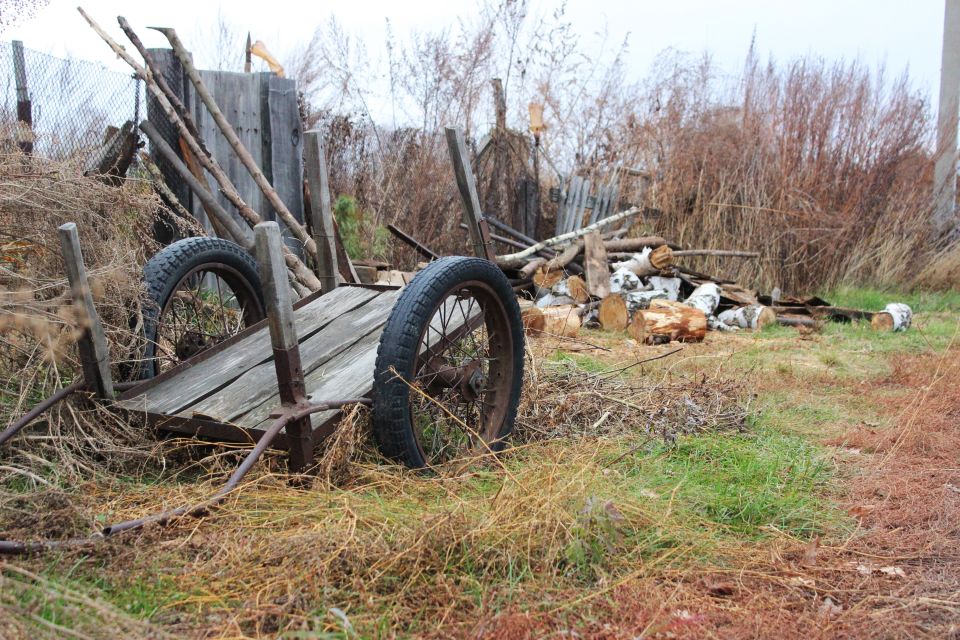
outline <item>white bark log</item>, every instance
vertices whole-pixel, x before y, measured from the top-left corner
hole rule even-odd
[[[668,293],[663,290],[651,290],[647,291],[639,291],[625,292],[622,294],[624,299],[627,304],[628,310],[631,315],[638,310],[648,309],[652,300],[658,299],[665,300],[669,299]]]
[[[640,278],[628,269],[617,269],[615,273],[610,278],[610,285],[611,293],[621,293],[639,290],[643,288]]]
[[[671,278],[659,276],[649,276],[648,282],[654,290],[664,290],[667,294],[667,299],[674,301],[678,301],[681,283],[680,278]]]
[[[763,312],[769,308],[758,304],[754,304],[727,310],[719,314],[718,319],[721,323],[731,327],[735,327],[743,329],[758,329],[763,323],[760,318],[764,315],[769,318],[772,311]],[[775,314],[772,319],[775,321]]]
[[[911,326],[913,314],[912,309],[907,305],[903,303],[890,303],[884,308],[884,312],[890,314],[893,319],[894,324],[893,331],[905,331]]]
[[[705,313],[708,317],[713,315],[719,305],[720,293],[720,288],[716,283],[708,282],[697,287],[685,301],[685,304],[699,309]]]
[[[652,266],[650,259],[650,254],[653,250],[649,247],[645,247],[641,252],[637,253],[629,260],[614,263],[611,265],[615,272],[621,270],[627,270],[641,277],[660,273],[660,270]]]

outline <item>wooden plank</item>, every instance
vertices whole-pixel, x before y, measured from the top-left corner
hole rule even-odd
[[[606,251],[604,247],[602,236],[599,231],[593,231],[584,237],[584,265],[587,288],[591,296],[602,299],[610,295],[610,276]]]
[[[584,217],[592,185],[591,181],[589,179],[585,179],[582,184],[576,211],[572,222],[573,224],[571,231],[580,230],[584,225]]]
[[[17,106],[17,131],[16,138],[18,146],[23,153],[29,154],[33,151],[34,134],[32,128],[33,121],[32,112],[32,104],[28,87],[24,50],[22,41],[15,40],[11,42],[14,71]]]
[[[269,361],[272,356],[272,348],[267,336],[268,330],[265,325],[260,331],[251,334],[228,348],[149,389],[143,394],[131,397],[118,403],[123,408],[163,414],[178,413],[188,406],[196,403],[256,366]],[[339,316],[351,312],[377,296],[377,292],[357,287],[344,287],[321,299],[316,299],[295,311],[295,321],[303,340],[307,340],[316,332]]]
[[[80,321],[85,323],[83,335],[78,342],[86,385],[102,398],[113,399],[114,392],[110,368],[109,349],[101,322],[95,308],[83,260],[76,223],[69,222],[58,228],[61,244],[61,248],[71,292],[72,303],[81,309],[85,317]]]
[[[341,398],[362,397],[368,395],[373,386],[376,357],[383,327],[382,325],[306,376],[305,383],[307,391],[313,401],[335,400]],[[447,333],[456,332],[463,326],[467,315],[475,319],[480,317],[479,307],[465,309],[457,304],[455,298],[449,298],[433,318],[426,332],[425,339],[427,348],[439,342],[442,335],[433,324],[437,318],[446,318]],[[279,397],[273,396],[235,421],[237,425],[247,428],[263,429],[269,425],[268,415],[279,405]],[[316,414],[311,418],[314,430],[321,429],[339,415],[339,409]]]
[[[381,294],[365,305],[347,314],[342,315],[299,345],[302,370],[309,381],[309,374],[329,360],[345,350],[369,333],[384,325],[398,294],[396,290]],[[276,387],[263,383],[271,378],[272,362],[267,362],[250,369],[218,392],[182,410],[180,414],[187,417],[200,416],[230,422],[264,401],[277,395]],[[279,400],[270,409],[279,405]]]
[[[262,73],[260,82],[262,123],[261,128],[262,162],[261,166],[265,176],[296,222],[302,225],[304,221],[303,180],[304,173],[302,141],[303,135],[298,103],[296,80],[289,78],[282,78],[272,73]],[[278,219],[287,245],[296,255],[303,256],[302,244],[291,232],[282,221]]]
[[[597,196],[589,218],[588,224],[592,224],[599,220],[601,215],[605,210],[609,196],[609,189],[607,185],[600,185]]]
[[[322,286],[322,290],[326,293],[333,290],[338,284],[340,280],[338,273],[335,234],[329,186],[329,179],[321,131],[312,130],[305,133],[304,164],[304,171],[311,198],[310,220],[314,240],[317,246],[318,259],[317,270]]]
[[[464,224],[467,224],[474,253],[477,257],[488,258],[488,251],[480,230],[480,222],[483,218],[476,185],[476,180],[471,167],[462,129],[448,126],[445,130],[448,147],[463,207]]]
[[[557,235],[569,232],[571,228],[575,205],[578,199],[583,180],[580,176],[573,176],[570,180],[564,200],[563,206],[562,217],[558,214],[558,230]]]

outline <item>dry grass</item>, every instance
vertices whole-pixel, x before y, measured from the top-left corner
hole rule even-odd
[[[17,154],[0,156],[0,373],[0,403],[5,424],[60,387],[67,385],[80,374],[74,344],[85,321],[69,303],[56,228],[67,221],[77,223],[93,295],[111,346],[115,377],[121,380],[138,350],[141,265],[153,249],[151,229],[159,204],[148,185],[131,180],[119,189],[82,176],[82,168],[74,162],[50,162]],[[32,483],[61,474],[83,473],[143,458],[144,439],[137,426],[98,413],[88,406],[67,406],[50,414],[46,433],[21,436],[5,458],[2,478],[18,475]]]

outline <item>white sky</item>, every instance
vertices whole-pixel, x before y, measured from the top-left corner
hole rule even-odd
[[[935,100],[938,84],[944,0],[569,0],[567,10],[588,48],[602,46],[598,34],[607,30],[610,48],[630,34],[629,69],[636,79],[643,77],[657,53],[670,47],[683,51],[711,53],[721,68],[734,72],[740,68],[754,30],[757,37],[757,49],[762,59],[771,53],[778,61],[813,52],[828,59],[857,57],[872,66],[883,62],[892,76],[908,68],[915,85]],[[389,17],[394,33],[401,39],[411,29],[426,31],[441,29],[474,12],[476,3],[466,0],[350,0],[231,2],[171,0],[156,2],[89,0],[81,3],[91,15],[123,41],[114,17],[124,14],[148,46],[166,46],[165,38],[143,27],[156,25],[176,28],[187,45],[215,24],[220,11],[237,30],[251,31],[254,39],[262,39],[281,61],[297,45],[308,40],[314,29],[334,14],[347,31],[364,39],[374,59],[384,39],[385,19]],[[32,19],[0,34],[0,40],[22,39],[27,48],[101,62],[125,70],[76,12],[77,1],[53,0]],[[544,13],[561,4],[555,0],[532,0],[533,13]]]

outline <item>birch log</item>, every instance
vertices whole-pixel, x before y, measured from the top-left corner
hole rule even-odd
[[[625,261],[614,263],[612,266],[614,270],[626,269],[641,277],[657,274],[663,269],[672,264],[672,251],[667,245],[662,245],[655,248],[646,247],[638,253],[634,254],[632,258]]]
[[[744,329],[760,329],[769,324],[776,324],[777,320],[776,313],[768,307],[757,304],[754,304],[726,310],[718,315],[718,320],[722,323],[728,326]]]
[[[716,283],[708,282],[697,287],[685,301],[686,305],[694,307],[698,309],[708,316],[713,315],[719,305],[720,293],[720,288]]]
[[[533,245],[522,251],[497,257],[496,263],[503,268],[517,268],[523,265],[526,258],[546,248],[566,243],[584,236],[595,230],[614,223],[631,218],[644,212],[641,208],[633,207],[575,231],[556,236]]]
[[[874,329],[880,331],[905,331],[911,326],[913,314],[911,309],[908,305],[901,303],[889,303],[882,312],[874,314],[871,320],[871,324]]]

